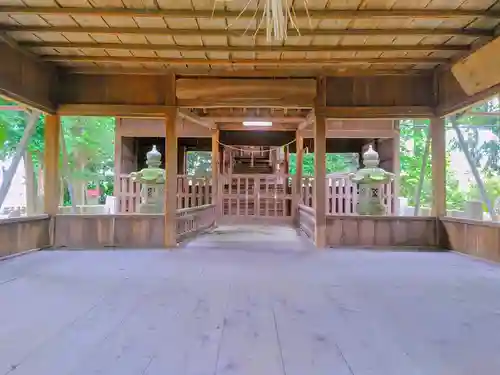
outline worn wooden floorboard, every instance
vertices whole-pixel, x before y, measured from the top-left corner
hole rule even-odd
[[[451,253],[376,252],[353,250],[314,250],[297,242],[287,252],[292,236],[281,246],[255,235],[252,242],[231,238],[217,249],[215,237],[204,237],[208,247],[198,240],[179,250],[97,251],[44,251],[0,262],[0,336],[0,375],[166,375],[245,375],[249,374],[284,375],[356,375],[389,374],[462,375],[474,373],[500,374],[500,297],[500,266]]]

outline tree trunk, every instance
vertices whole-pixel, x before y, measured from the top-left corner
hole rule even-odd
[[[22,137],[19,143],[16,148],[14,155],[11,160],[11,163],[9,167],[3,175],[3,179],[0,188],[0,207],[2,206],[5,199],[9,190],[14,176],[17,170],[20,161],[22,157],[34,131],[36,127],[36,123],[40,115],[40,112],[34,111],[29,114],[27,119],[27,123]]]
[[[37,195],[33,159],[32,152],[26,151],[23,156],[24,165],[25,169],[25,179],[26,201],[26,215],[32,215],[36,214],[37,210]]]

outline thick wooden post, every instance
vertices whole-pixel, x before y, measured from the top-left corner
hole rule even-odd
[[[326,105],[326,90],[324,78],[318,78],[317,83],[317,88],[315,108],[314,139],[314,200],[315,220],[315,243],[318,248],[322,248],[326,246],[326,120],[323,109]]]
[[[396,216],[400,216],[400,204],[399,200],[400,190],[400,176],[401,172],[400,163],[400,133],[399,120],[394,120],[394,124],[393,153],[393,169],[392,171],[395,175],[393,186],[394,187],[393,192],[394,199],[393,204],[393,209]]]
[[[217,205],[215,210],[217,217],[219,212],[221,212],[219,194],[219,165],[220,165],[219,161],[220,157],[219,138],[219,130],[213,130],[212,137],[212,151],[211,155],[212,173],[212,181],[211,185],[212,193],[212,204]]]
[[[302,186],[303,162],[303,137],[298,129],[296,132],[296,171],[294,183],[293,209],[294,221],[298,228],[299,225],[299,212],[298,207],[301,202]]]
[[[164,244],[166,248],[173,248],[177,246],[177,225],[176,221],[177,201],[177,158],[178,154],[177,149],[176,120],[177,115],[175,81],[175,75],[171,74],[166,77],[166,82],[168,89],[168,95],[165,102],[169,106],[165,113],[165,167],[166,171],[165,198],[165,217]]]
[[[45,140],[44,151],[44,176],[43,180],[44,204],[44,213],[51,215],[55,215],[58,213],[60,192],[60,176],[59,165],[60,143],[60,117],[57,115],[47,115],[45,119],[44,136]]]
[[[432,174],[433,196],[432,214],[438,217],[446,216],[446,150],[445,127],[445,119],[443,118],[436,117],[431,119],[430,126],[432,161]]]

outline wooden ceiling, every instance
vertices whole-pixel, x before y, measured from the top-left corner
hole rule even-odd
[[[0,0],[0,34],[47,61],[80,71],[105,69],[156,72],[171,68],[182,74],[255,73],[272,70],[298,75],[310,72],[342,71],[346,69],[403,71],[431,69],[468,53],[474,46],[491,40],[500,22],[500,1],[494,0],[307,0],[308,12],[304,8],[306,0],[294,0],[293,5],[300,36],[291,25],[288,38],[283,42],[267,43],[262,30],[256,33],[258,20],[254,15],[259,0],[254,0],[247,5],[247,0],[217,0],[214,12],[212,0]],[[242,9],[246,9],[242,16],[237,17]]]

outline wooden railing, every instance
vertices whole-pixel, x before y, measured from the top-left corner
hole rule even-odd
[[[341,176],[337,177],[327,177],[325,181],[326,187],[326,213],[330,215],[356,215],[356,206],[358,202],[358,186],[354,183],[346,176]],[[313,207],[314,187],[315,182],[313,177],[302,177],[302,186],[300,203],[308,207]],[[394,196],[393,189],[393,183],[389,183],[381,185],[381,189],[383,201],[387,208],[387,215],[395,215],[395,199],[398,199]]]
[[[210,178],[179,175],[177,178],[177,208],[180,209],[196,207],[207,205],[212,203],[212,190],[211,188],[212,182]]]
[[[221,203],[220,212],[222,216],[265,218],[290,218],[292,214],[292,201],[295,187],[293,183],[294,176],[282,174],[234,174],[230,175],[220,175],[220,194]],[[358,202],[358,186],[350,181],[346,174],[333,177],[327,177],[325,181],[326,187],[326,213],[330,215],[356,215],[356,206]],[[210,178],[181,175],[177,176],[177,209],[196,207],[214,203],[212,195],[212,183]],[[140,184],[132,182],[127,175],[121,175],[120,180],[120,190],[116,192],[118,199],[120,213],[135,213],[140,202]],[[300,200],[301,204],[313,208],[314,186],[315,182],[313,177],[303,177]],[[393,182],[381,186],[382,193],[384,202],[387,208],[387,215],[396,215],[395,197],[393,191]]]
[[[182,175],[178,175],[177,180],[177,209],[196,207],[212,203],[211,179],[207,178]],[[119,189],[114,192],[118,200],[119,213],[137,213],[140,200],[141,183],[133,182],[127,174],[122,174],[120,177]]]
[[[216,206],[213,204],[208,204],[197,207],[180,209],[177,210],[177,234],[179,241],[189,236],[209,229],[215,225],[216,215]]]
[[[246,175],[236,175],[222,175],[220,179],[220,187],[222,204],[221,211],[222,216],[229,217],[264,218],[274,219],[279,218],[292,218],[293,176],[285,175],[256,174]]]

